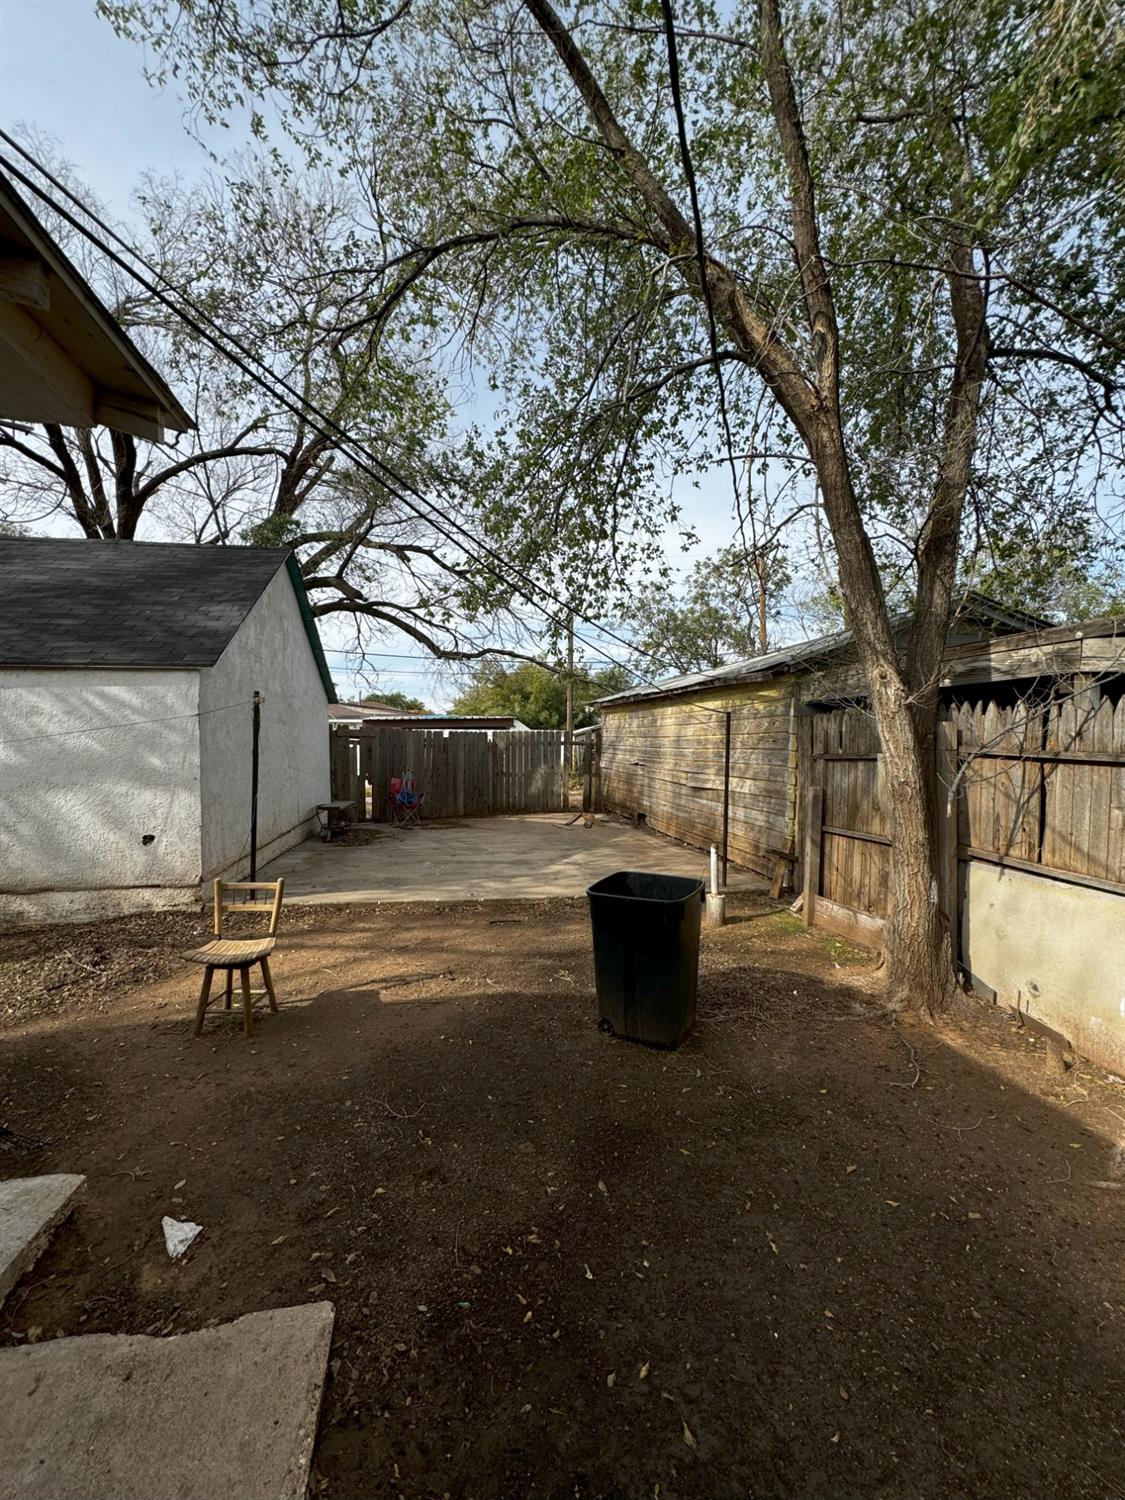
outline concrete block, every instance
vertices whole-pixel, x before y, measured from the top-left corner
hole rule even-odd
[[[334,1318],[333,1305],[323,1302],[250,1314],[218,1328],[163,1339],[136,1335],[91,1335],[66,1338],[0,1351],[0,1500],[211,1500],[228,1496],[243,1500],[305,1500]]]
[[[59,1174],[11,1180],[0,1181],[0,1305],[14,1285],[34,1263],[48,1242],[54,1229],[71,1210],[85,1186],[85,1177],[73,1174]]]

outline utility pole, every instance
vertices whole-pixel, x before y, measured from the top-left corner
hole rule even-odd
[[[259,769],[259,754],[261,695],[259,691],[254,690],[252,702],[252,728],[250,862],[249,878],[251,882],[256,880]]]
[[[574,642],[573,611],[569,610],[567,617],[567,667],[566,684],[565,759],[568,786],[573,766],[574,707]]]

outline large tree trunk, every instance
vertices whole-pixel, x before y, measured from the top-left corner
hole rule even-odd
[[[875,660],[867,670],[870,698],[879,735],[891,821],[890,916],[886,924],[888,1000],[893,1009],[934,1014],[942,1009],[954,990],[954,975],[949,928],[940,904],[940,856],[935,757],[937,704],[931,702],[921,714],[895,660]]]
[[[880,740],[891,821],[891,906],[886,924],[888,1001],[895,1009],[933,1014],[941,1010],[952,993],[954,980],[948,930],[940,905],[940,858],[935,760],[939,696],[937,674],[927,661],[924,678],[912,669],[890,627],[881,581],[854,496],[841,434],[835,424],[826,425],[815,457],[825,506],[836,543],[840,577],[848,617],[867,682],[869,699]],[[936,628],[943,643],[947,623],[940,621]]]

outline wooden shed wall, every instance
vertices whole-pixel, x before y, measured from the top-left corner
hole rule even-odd
[[[797,767],[797,736],[794,715],[794,678],[678,700],[607,706],[602,713],[601,782],[603,808],[628,815],[643,813],[648,827],[703,849],[721,840],[724,760],[724,711],[731,710],[731,751],[729,859],[766,876],[772,873],[773,857],[768,850],[779,847],[792,829]]]

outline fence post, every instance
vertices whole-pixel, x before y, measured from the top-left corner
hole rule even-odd
[[[349,750],[346,727],[329,726],[330,744],[330,778],[331,796],[333,800],[354,800],[354,779],[351,774]]]
[[[939,897],[950,935],[951,951],[955,973],[960,971],[960,901],[958,844],[959,840],[959,812],[961,785],[951,794],[959,769],[959,730],[956,721],[942,720],[938,725],[937,762],[937,813],[940,872]]]
[[[809,788],[807,802],[803,900],[802,913],[804,924],[807,928],[813,924],[816,897],[819,891],[821,871],[821,852],[824,794],[823,787],[818,785]]]
[[[369,736],[358,739],[358,792],[359,804],[365,817],[367,806],[367,789],[370,784],[372,815],[378,802],[376,760],[376,742]]]
[[[795,859],[793,871],[794,888],[802,892],[804,888],[805,848],[806,843],[805,832],[808,791],[814,771],[813,714],[804,704],[796,705],[797,762],[795,792],[793,803],[793,825],[791,829]]]

